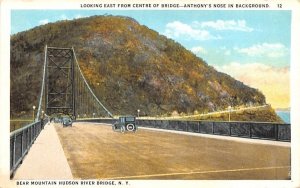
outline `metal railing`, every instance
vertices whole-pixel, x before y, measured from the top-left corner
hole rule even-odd
[[[37,122],[32,123],[22,128],[16,130],[10,133],[10,174],[12,177],[14,173],[19,165],[22,163],[23,159],[28,152],[30,148],[41,131],[43,129],[46,122],[41,121],[37,121]]]
[[[250,138],[264,139],[280,141],[291,141],[291,131],[290,124],[275,123],[265,122],[239,122],[235,121],[227,122],[215,121],[217,122],[209,121],[197,121],[175,120],[169,120],[137,119],[137,125],[141,127],[145,127],[163,129],[181,131],[189,132],[206,134],[221,135],[237,137]],[[112,119],[105,118],[101,119],[85,119],[80,121],[87,122],[109,123],[113,123],[118,119]]]
[[[290,124],[273,123],[265,122],[223,122],[201,121],[187,121],[177,120],[179,121],[173,120],[149,120],[137,119],[138,126],[144,127],[164,129],[180,131],[199,133],[218,135],[222,135],[240,137],[251,138],[266,139],[280,141],[290,141],[291,137]]]

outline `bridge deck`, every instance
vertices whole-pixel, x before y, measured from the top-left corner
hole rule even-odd
[[[288,179],[290,167],[290,147],[240,142],[171,133],[141,129],[136,133],[125,133],[113,132],[110,126],[106,126],[92,123],[74,123],[72,127],[63,128],[58,123],[55,127],[59,137],[74,178],[85,179],[90,179],[94,178],[99,179]]]

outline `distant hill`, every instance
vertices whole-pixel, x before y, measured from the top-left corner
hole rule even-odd
[[[253,109],[248,109],[243,111],[235,112],[231,112],[231,121],[256,121],[263,122],[267,120],[267,121],[272,122],[284,123],[283,119],[282,119],[276,115],[275,116],[275,111],[269,106],[267,106],[263,108]],[[228,113],[224,113],[222,114],[207,116],[200,118],[195,118],[195,120],[210,120],[219,121],[228,121],[229,116]]]
[[[74,47],[81,68],[86,78],[98,97],[113,114],[136,114],[136,110],[140,109],[140,115],[162,115],[170,114],[175,111],[179,113],[207,112],[226,108],[229,106],[250,105],[260,105],[265,104],[265,96],[258,90],[250,87],[224,73],[219,72],[178,43],[140,24],[132,18],[117,16],[94,16],[92,17],[46,24],[11,36],[11,116],[18,116],[23,112],[31,112],[33,103],[35,105],[40,91],[42,74],[42,68],[44,60],[44,45],[60,47]],[[271,115],[277,115],[270,111]]]

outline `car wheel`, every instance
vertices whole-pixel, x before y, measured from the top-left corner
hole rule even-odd
[[[132,124],[127,124],[126,128],[127,128],[128,131],[134,131],[135,130],[135,126]]]

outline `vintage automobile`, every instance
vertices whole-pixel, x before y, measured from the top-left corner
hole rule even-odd
[[[63,127],[70,126],[72,126],[72,119],[69,117],[62,117],[62,121]]]
[[[121,116],[123,117],[119,117],[118,121],[117,121],[112,125],[112,129],[115,131],[119,130],[120,132],[124,133],[126,131],[132,132],[136,132],[137,131],[136,118],[133,116]]]

